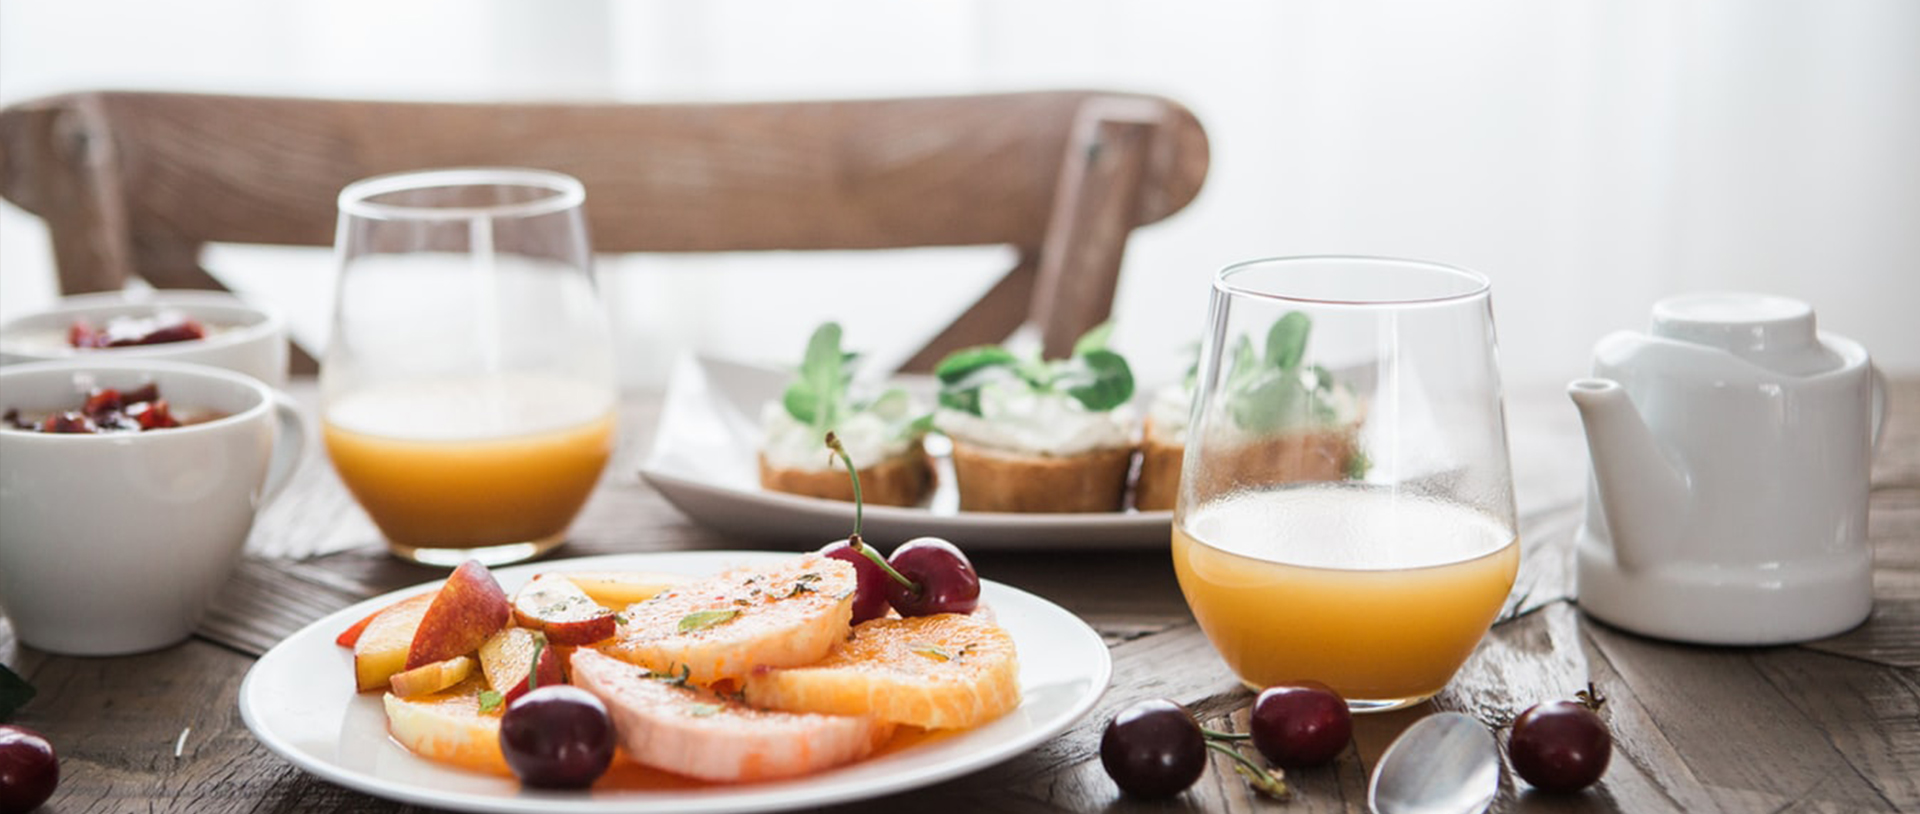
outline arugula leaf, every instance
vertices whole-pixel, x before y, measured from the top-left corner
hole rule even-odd
[[[811,336],[796,380],[790,384],[783,396],[783,404],[792,417],[822,433],[831,428],[838,419],[850,380],[849,361],[854,357],[840,349],[842,330],[836,322],[828,322],[818,327]]]

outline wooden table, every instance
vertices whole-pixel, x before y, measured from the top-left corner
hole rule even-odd
[[[1511,435],[1525,546],[1519,581],[1500,620],[1449,688],[1427,705],[1358,720],[1354,747],[1330,767],[1289,773],[1296,794],[1287,811],[1363,811],[1368,770],[1398,731],[1431,709],[1462,710],[1490,724],[1504,723],[1534,702],[1570,696],[1590,679],[1603,687],[1616,744],[1612,767],[1600,785],[1572,798],[1540,795],[1507,776],[1496,811],[1920,811],[1920,379],[1895,383],[1893,421],[1874,470],[1871,533],[1878,555],[1872,620],[1848,634],[1795,647],[1695,648],[1645,639],[1591,621],[1570,601],[1570,537],[1579,516],[1585,456],[1576,420],[1564,396],[1548,392],[1510,398]],[[235,696],[248,666],[280,638],[351,602],[443,574],[386,557],[371,526],[347,497],[316,446],[290,490],[259,519],[246,559],[195,638],[157,653],[108,659],[51,656],[19,645],[0,623],[0,658],[40,689],[16,721],[47,734],[61,753],[63,781],[47,812],[414,811],[304,774],[256,742],[240,721]],[[1255,797],[1219,760],[1193,789],[1166,806],[1123,798],[1104,774],[1096,756],[1101,729],[1116,710],[1145,698],[1167,697],[1188,705],[1216,728],[1242,727],[1251,695],[1234,681],[1190,619],[1164,551],[1104,550],[1091,540],[1085,551],[973,554],[982,574],[1048,597],[1087,620],[1111,645],[1115,680],[1094,712],[1066,733],[1025,754],[966,777],[845,809],[882,812],[1005,811],[1280,810],[1282,805]],[[558,557],[622,552],[759,547],[698,527],[635,476],[660,408],[658,396],[625,399],[619,455]]]

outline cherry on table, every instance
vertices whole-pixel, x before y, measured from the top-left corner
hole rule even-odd
[[[1595,710],[1605,701],[1590,686],[1579,701],[1555,701],[1534,705],[1515,719],[1508,744],[1508,754],[1516,773],[1536,788],[1550,792],[1572,792],[1581,790],[1598,781],[1609,765],[1612,748],[1610,732]]]
[[[1100,754],[1103,768],[1125,793],[1144,798],[1168,797],[1187,789],[1200,777],[1207,765],[1207,750],[1205,738],[1199,725],[1183,707],[1171,701],[1157,699],[1140,702],[1122,710],[1108,724],[1101,739]]]
[[[20,726],[0,725],[0,812],[25,812],[33,810],[49,799],[58,785],[59,777],[57,756],[50,742],[38,732]]]
[[[1345,750],[1352,733],[1351,712],[1343,698],[1330,688],[1317,682],[1304,681],[1265,688],[1257,697],[1251,711],[1250,726],[1253,744],[1270,763],[1286,767],[1316,766],[1330,762]]]

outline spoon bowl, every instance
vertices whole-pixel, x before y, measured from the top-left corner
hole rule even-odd
[[[1369,808],[1375,814],[1478,814],[1484,811],[1499,791],[1500,763],[1492,733],[1473,716],[1445,711],[1421,719],[1400,735],[1383,754],[1373,774],[1368,791]]]

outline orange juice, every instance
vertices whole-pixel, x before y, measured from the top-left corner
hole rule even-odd
[[[594,389],[552,382],[516,382],[504,386],[470,387],[442,382],[359,391],[329,402],[324,429],[328,452],[342,480],[387,538],[397,545],[418,548],[469,548],[557,541],[588,497],[612,451],[615,422],[610,396]]]
[[[1236,495],[1183,512],[1173,531],[1173,558],[1179,583],[1203,631],[1236,674],[1253,688],[1307,678],[1331,685],[1358,708],[1391,708],[1423,699],[1440,690],[1467,658],[1504,603],[1518,570],[1518,540],[1503,522],[1466,507],[1425,498],[1337,486],[1317,486]]]

